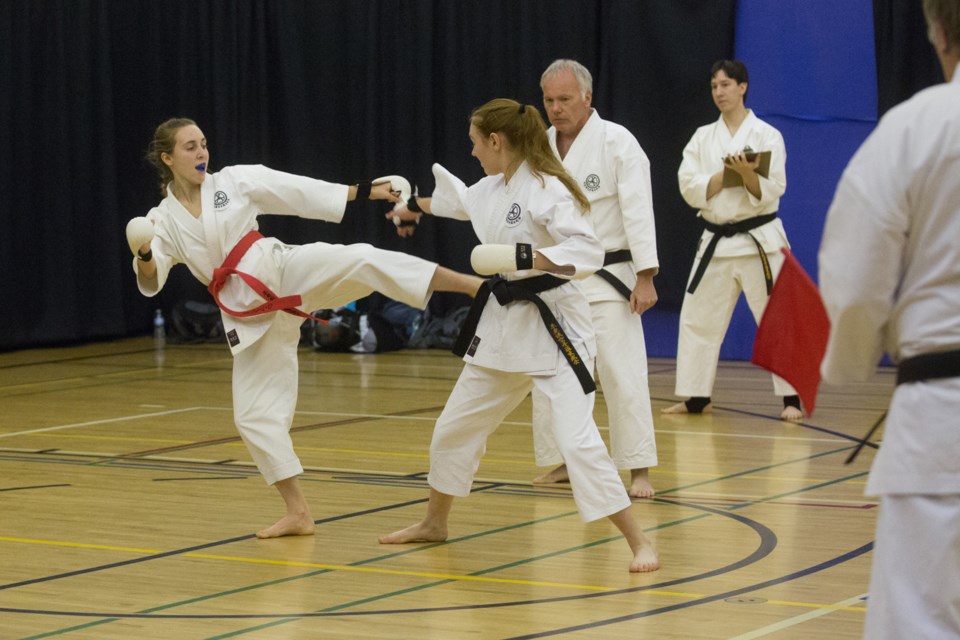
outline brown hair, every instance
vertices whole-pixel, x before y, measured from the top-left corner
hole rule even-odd
[[[532,172],[543,182],[542,174],[554,176],[562,182],[577,202],[584,213],[590,210],[590,204],[577,182],[565,169],[550,147],[545,124],[536,106],[522,104],[510,99],[499,98],[491,101],[475,109],[470,116],[470,121],[482,135],[488,136],[492,133],[497,133],[505,137],[522,158],[527,161]]]
[[[923,9],[928,26],[935,22],[939,22],[943,27],[948,41],[954,45],[960,45],[960,3],[956,0],[923,0]]]
[[[179,130],[184,127],[197,124],[192,120],[187,118],[170,118],[162,123],[156,128],[153,139],[148,146],[145,158],[158,171],[160,191],[165,197],[167,184],[173,180],[172,170],[164,163],[161,157],[163,153],[172,154],[175,146],[176,136]]]

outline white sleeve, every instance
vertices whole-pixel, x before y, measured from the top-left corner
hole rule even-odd
[[[744,188],[751,204],[756,208],[758,213],[784,194],[786,187],[786,150],[784,141],[780,132],[770,127],[761,146],[761,150],[771,150],[770,166],[767,177],[759,176],[761,197],[757,198]]]
[[[466,221],[470,219],[464,203],[467,190],[465,183],[438,163],[434,163],[432,169],[435,180],[435,189],[431,196],[430,210],[432,215]]]
[[[702,165],[701,156],[701,145],[704,135],[704,129],[700,128],[694,135],[683,150],[683,158],[678,173],[679,188],[682,196],[689,206],[699,210],[707,207],[707,189],[709,181],[713,172],[705,170]]]
[[[534,210],[534,220],[544,226],[556,244],[548,247],[535,247],[536,251],[542,254],[559,266],[573,265],[576,273],[571,277],[578,279],[587,277],[603,267],[604,251],[602,246],[586,216],[582,214],[574,199],[560,182],[555,180],[543,193],[548,200],[545,207]]]
[[[246,191],[253,202],[266,214],[290,215],[336,223],[341,221],[345,211],[349,189],[348,185],[338,184],[274,170],[261,165],[242,165],[229,168],[237,183]]]
[[[136,276],[138,289],[145,297],[152,297],[158,294],[165,284],[170,271],[178,262],[174,256],[175,252],[173,243],[169,239],[169,233],[166,227],[166,216],[161,214],[159,208],[154,208],[145,216],[155,224],[155,235],[151,242],[151,250],[156,269],[156,279],[146,279],[142,277],[138,267],[138,257],[133,257],[132,267]]]
[[[634,267],[638,271],[659,267],[656,243],[656,234],[649,160],[637,141],[631,137],[623,140],[622,149],[615,152],[616,164],[617,195],[622,216],[623,224]]]

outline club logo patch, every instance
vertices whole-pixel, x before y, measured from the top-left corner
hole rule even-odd
[[[515,226],[521,222],[522,216],[522,212],[520,206],[514,202],[510,208],[506,216],[506,224],[511,227]]]
[[[600,178],[595,174],[589,174],[584,181],[583,186],[589,191],[593,192],[598,190],[600,186]]]
[[[230,200],[226,193],[223,191],[216,191],[214,195],[214,207],[218,209],[224,208],[229,204]]]

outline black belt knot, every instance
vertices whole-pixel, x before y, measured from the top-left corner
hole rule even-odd
[[[687,293],[694,293],[707,268],[721,237],[731,237],[743,233],[747,234],[756,244],[764,271],[767,292],[768,296],[772,290],[773,280],[772,273],[767,256],[761,244],[749,231],[764,225],[775,220],[777,216],[775,212],[758,216],[734,223],[720,225],[704,220],[705,228],[714,234],[706,248],[695,273],[687,289]]]
[[[491,292],[499,303],[504,306],[515,301],[511,288],[506,279],[498,276],[488,280]]]

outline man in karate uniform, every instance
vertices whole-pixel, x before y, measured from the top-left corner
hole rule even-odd
[[[690,206],[696,208],[706,227],[701,237],[681,311],[675,394],[690,399],[662,410],[669,414],[711,412],[710,400],[719,360],[720,348],[736,303],[742,291],[757,322],[761,318],[773,283],[785,259],[779,249],[789,247],[783,226],[776,213],[786,186],[784,141],[779,131],[761,120],[745,105],[748,83],[747,69],[739,60],[721,60],[711,68],[711,92],[721,115],[716,122],[698,128],[684,150],[678,176],[681,194]],[[774,393],[785,398],[781,419],[797,421],[803,417],[796,391],[782,378],[773,375]],[[760,156],[746,156],[750,151],[771,153],[767,176],[759,174]],[[739,175],[739,186],[725,186],[724,171]]]
[[[870,473],[866,493],[881,497],[864,636],[871,639],[960,638],[960,427],[957,416],[960,409],[960,0],[923,0],[929,34],[948,82],[919,92],[913,98],[890,110],[851,160],[842,177],[828,214],[819,258],[820,288],[833,327],[821,371],[828,382],[843,383],[869,379],[885,350],[898,364],[898,380],[887,416],[883,441]]]
[[[552,126],[548,131],[550,144],[568,172],[579,182],[591,204],[590,220],[606,254],[604,273],[591,275],[581,283],[588,299],[598,344],[597,371],[608,409],[611,455],[618,469],[631,469],[630,497],[651,497],[655,494],[647,470],[658,463],[648,382],[647,359],[641,314],[658,301],[653,280],[658,268],[649,161],[634,136],[626,128],[602,119],[592,105],[592,75],[580,62],[562,59],[554,61],[542,74],[541,83],[545,111]],[[555,418],[548,403],[539,400],[534,390],[534,432],[536,457],[539,467],[563,463],[548,425]],[[534,480],[535,484],[568,481],[566,466],[562,465]]]

